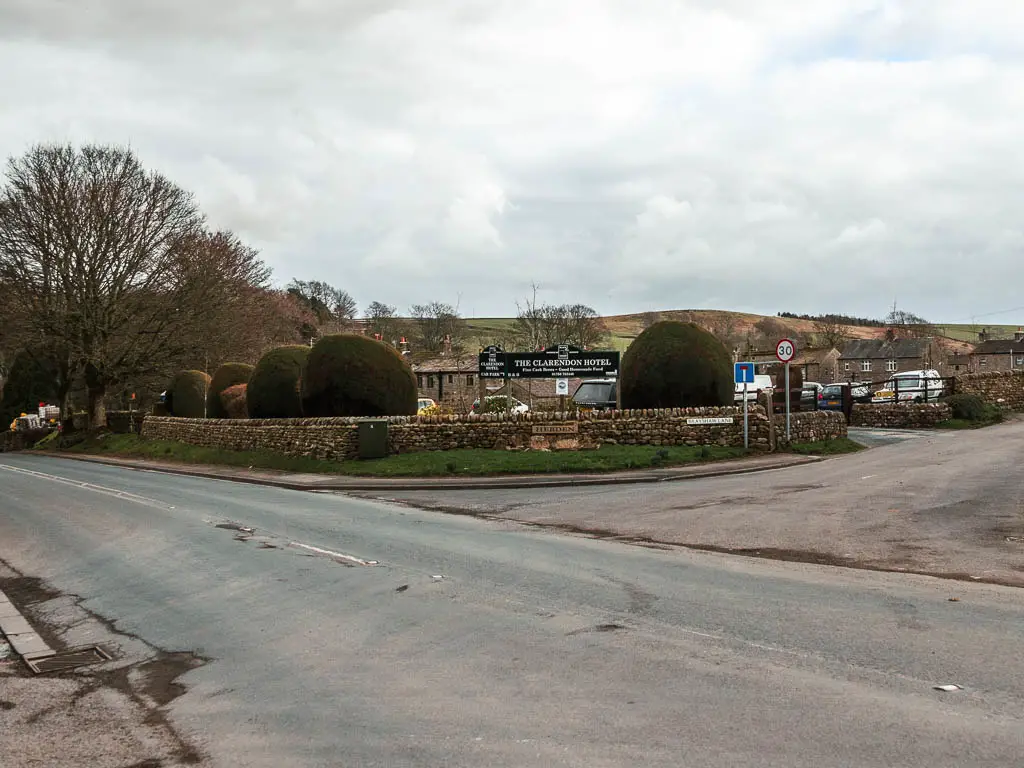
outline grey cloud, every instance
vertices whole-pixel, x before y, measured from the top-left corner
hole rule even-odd
[[[343,285],[362,301],[385,300],[403,307],[426,299],[458,300],[480,314],[511,311],[535,279],[551,301],[585,301],[606,312],[719,304],[768,312],[786,309],[882,315],[895,296],[911,310],[950,320],[1021,304],[1011,280],[1024,239],[1013,205],[1022,182],[1023,44],[1008,31],[1024,9],[994,0],[923,2],[667,2],[638,6],[622,0],[357,2],[182,2],[6,0],[0,13],[0,67],[20,74],[5,85],[0,149],[16,155],[34,141],[63,140],[131,143],[145,160],[193,190],[216,225],[232,227],[262,250],[280,280],[316,277]]]

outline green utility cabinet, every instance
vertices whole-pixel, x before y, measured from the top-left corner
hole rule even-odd
[[[388,429],[388,421],[384,419],[361,420],[358,424],[358,454],[360,459],[378,459],[386,457],[387,453]]]

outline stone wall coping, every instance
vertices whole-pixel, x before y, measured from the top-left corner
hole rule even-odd
[[[892,410],[902,412],[925,411],[935,409],[948,409],[949,405],[945,403],[858,403],[854,403],[853,408],[857,410]]]
[[[977,372],[965,374],[955,377],[959,380],[970,382],[1001,379],[1006,378],[1019,378],[1024,377],[1024,371],[986,371],[984,372]]]
[[[391,425],[406,425],[411,426],[445,424],[514,423],[546,423],[564,421],[594,421],[663,418],[668,419],[680,419],[722,416],[732,416],[742,420],[743,407],[707,407],[703,408],[637,409],[614,411],[594,411],[586,413],[564,412],[532,412],[508,415],[503,413],[418,416],[301,418],[282,419],[191,419],[148,415],[146,419],[154,424],[165,423],[183,425],[189,424],[260,427],[353,427],[362,422],[386,420]],[[750,406],[748,413],[752,419],[766,418],[766,412],[762,406]]]

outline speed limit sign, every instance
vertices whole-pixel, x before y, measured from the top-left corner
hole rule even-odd
[[[789,339],[783,339],[777,343],[776,354],[778,359],[783,362],[789,362],[795,357],[795,343]]]

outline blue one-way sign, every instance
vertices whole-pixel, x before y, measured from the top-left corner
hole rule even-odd
[[[754,384],[755,367],[753,363],[749,362],[738,362],[734,364],[734,382],[737,384]]]

